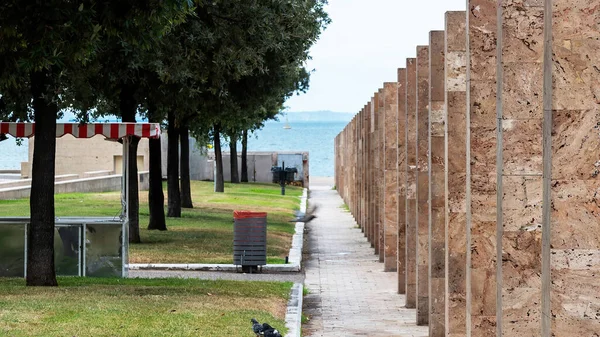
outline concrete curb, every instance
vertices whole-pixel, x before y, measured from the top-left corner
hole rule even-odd
[[[288,259],[289,263],[279,265],[275,264],[262,266],[263,271],[272,272],[297,272],[301,271],[304,227],[304,223],[298,222],[295,225],[295,233],[292,239],[292,245],[289,252]],[[180,270],[203,271],[236,271],[241,267],[231,264],[129,264],[129,270]],[[308,191],[304,187],[300,203],[300,212],[306,212],[307,205]]]
[[[286,315],[285,324],[288,329],[288,333],[284,336],[289,337],[301,337],[302,304],[303,302],[303,283],[295,283],[292,287],[290,297],[287,308]]]

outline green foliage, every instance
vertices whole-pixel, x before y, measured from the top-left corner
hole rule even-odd
[[[0,119],[9,120],[31,120],[31,74],[44,71],[47,84],[45,101],[55,103],[60,108],[81,108],[83,117],[91,105],[89,97],[92,91],[88,81],[98,70],[99,57],[106,48],[119,48],[121,52],[121,59],[128,59],[133,50],[149,50],[168,29],[176,14],[185,9],[189,4],[187,0],[153,0],[142,3],[132,0],[111,0],[107,1],[91,0],[74,1],[52,0],[39,2],[15,0],[6,0],[0,8],[0,42],[0,70],[0,93],[2,97],[0,104]]]

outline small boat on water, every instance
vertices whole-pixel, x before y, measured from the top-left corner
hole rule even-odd
[[[290,127],[288,119],[286,116],[286,122],[284,126],[282,127],[285,129],[291,129],[291,125]]]

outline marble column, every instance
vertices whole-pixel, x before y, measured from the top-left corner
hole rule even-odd
[[[371,144],[370,131],[371,117],[370,108],[370,100],[365,105],[364,117],[365,119],[365,136],[364,134],[365,140],[365,210],[365,236],[369,241],[370,237],[369,235],[371,214],[370,199],[371,185],[370,181],[371,173],[371,161],[370,157],[371,153],[370,144]]]
[[[334,165],[333,163],[334,171],[334,178],[336,189],[340,184],[340,180],[339,182],[340,174],[340,162],[338,158],[340,152],[339,143],[340,138],[340,134],[338,134],[335,138],[333,142],[333,157]]]
[[[501,305],[498,309],[501,319],[499,325],[502,335],[507,337],[528,336],[539,336],[541,332],[541,288],[542,184],[543,61],[543,4],[534,2],[524,4],[509,0],[502,0],[501,13],[502,24],[496,47],[501,51],[501,57],[498,61],[502,72],[497,75],[500,86],[498,103],[500,136],[497,142],[503,158],[496,164],[501,166],[501,173],[498,177],[498,211],[502,234],[497,243],[502,249],[501,270],[497,271],[501,281],[498,286],[501,290],[501,297],[497,298]]]
[[[348,133],[348,137],[349,141],[347,150],[348,150],[347,154],[349,166],[348,168],[349,172],[347,189],[348,187],[348,202],[347,202],[349,210],[353,217],[355,217],[354,200],[354,163],[353,156],[355,143],[354,140],[354,132],[355,116],[349,124]]]
[[[398,212],[397,217],[398,221],[397,230],[397,260],[398,294],[406,294],[406,150],[407,146],[406,121],[406,90],[407,86],[406,79],[406,68],[398,69],[397,100],[398,103],[397,108],[397,157],[398,155],[397,163],[398,201]]]
[[[417,293],[416,284],[416,271],[417,267],[416,254],[416,240],[417,234],[416,215],[417,211],[416,188],[416,110],[416,90],[417,86],[416,69],[416,58],[410,58],[406,60],[406,81],[407,85],[406,90],[406,123],[405,128],[407,136],[406,157],[406,182],[407,186],[406,195],[406,253],[406,308],[416,308],[416,297]]]
[[[467,307],[469,324],[467,328],[467,335],[473,337],[487,337],[496,335],[496,297],[497,293],[496,266],[497,255],[496,250],[496,220],[497,215],[496,204],[496,183],[497,179],[496,160],[497,131],[496,126],[496,74],[497,0],[468,0],[467,17],[467,32],[468,36],[467,53],[468,60],[467,73],[467,102],[468,144],[467,191],[467,245],[470,249],[467,256],[468,264],[471,268],[467,270]]]
[[[370,176],[369,161],[369,119],[370,115],[369,106],[368,102],[363,110],[364,125],[363,136],[365,144],[364,149],[365,149],[364,158],[364,176],[363,180],[365,181],[364,188],[365,197],[364,206],[365,210],[364,215],[364,230],[365,237],[369,238],[369,218],[370,214],[369,199],[369,180]]]
[[[365,230],[364,234],[368,241],[369,237],[370,209],[370,155],[370,103],[365,104],[364,115],[364,128],[365,150],[364,156],[365,166],[364,171],[365,169],[365,184],[364,188],[365,194],[365,220],[364,218],[365,226]]]
[[[359,111],[356,116],[356,143],[355,156],[354,154],[356,165],[355,183],[356,193],[356,207],[357,211],[356,218],[357,225],[362,229],[362,200],[361,202],[362,196],[361,191],[362,181],[361,176],[362,164],[361,160],[362,146],[361,130],[362,126],[361,111]]]
[[[375,124],[375,96],[373,96],[369,104],[370,108],[369,110],[370,114],[370,122],[369,137],[370,145],[369,149],[370,177],[369,182],[370,180],[370,206],[369,233],[369,240],[371,247],[375,248],[375,239],[374,241],[376,226],[376,205],[375,200],[376,182],[375,177],[376,173],[375,162]]]
[[[429,37],[429,139],[428,161],[429,171],[429,235],[429,336],[436,337],[445,336],[445,207],[446,192],[445,183],[445,126],[446,122],[444,70],[445,64],[445,31],[431,31]]]
[[[355,155],[357,146],[356,131],[357,119],[355,115],[351,124],[350,134],[351,140],[350,154],[351,168],[350,182],[351,194],[351,206],[352,214],[355,220],[357,219],[356,196],[356,164]]]
[[[416,183],[417,213],[416,217],[417,231],[417,240],[416,244],[417,256],[417,275],[416,279],[417,289],[417,325],[427,325],[429,316],[429,250],[428,246],[429,234],[429,170],[428,161],[429,139],[429,60],[429,46],[417,46],[417,102],[416,125],[416,148],[417,168]]]
[[[385,120],[384,133],[384,206],[385,210],[384,215],[384,271],[389,272],[397,271],[397,253],[398,231],[398,179],[397,175],[398,159],[398,143],[397,118],[398,112],[397,89],[398,91],[397,82],[386,82],[384,85],[384,116]]]
[[[378,149],[378,156],[379,169],[378,176],[379,180],[377,185],[378,189],[378,198],[379,202],[378,204],[379,210],[378,219],[379,223],[378,228],[378,239],[379,243],[377,253],[379,258],[379,262],[383,263],[385,258],[385,203],[384,199],[385,195],[385,180],[384,173],[385,169],[384,156],[385,147],[384,143],[385,131],[385,114],[384,99],[385,97],[384,88],[380,88],[378,100],[379,108],[379,112],[378,125],[379,129],[377,133],[378,141],[380,145]]]
[[[361,225],[361,229],[364,235],[367,235],[366,223],[367,215],[367,176],[366,172],[367,162],[366,158],[367,152],[366,127],[367,127],[366,110],[367,106],[365,105],[361,111],[361,137],[362,147],[360,155],[361,159]]]
[[[549,80],[545,91],[545,121],[549,126],[544,141],[552,145],[552,151],[545,154],[548,166],[544,168],[545,182],[544,195],[552,206],[544,209],[550,210],[544,226],[551,226],[545,234],[544,258],[551,261],[551,270],[543,269],[544,286],[550,288],[543,298],[549,299],[551,315],[545,323],[551,325],[551,330],[545,336],[594,336],[600,334],[600,127],[600,3],[596,0],[556,0],[545,2],[551,18],[552,49],[547,50],[545,74]]]
[[[446,178],[446,225],[445,232],[446,276],[446,317],[445,321],[446,331],[449,337],[461,337],[466,336],[467,327],[466,320],[466,257],[467,253],[466,236],[466,111],[466,12],[462,11],[446,12],[445,19],[445,76],[446,138],[446,152],[445,156]]]
[[[381,175],[382,166],[381,165],[381,139],[380,135],[381,131],[381,113],[379,101],[381,94],[379,91],[374,94],[374,130],[373,134],[374,142],[374,165],[375,169],[374,176],[374,192],[375,216],[373,244],[374,244],[375,254],[379,255],[380,249],[380,229],[382,228],[380,218],[381,220],[382,208],[382,200],[380,191],[383,182]]]
[[[365,204],[365,189],[366,183],[365,178],[365,169],[366,165],[365,160],[366,147],[365,132],[365,118],[364,118],[366,106],[361,109],[360,118],[360,131],[361,147],[359,155],[360,165],[360,182],[361,206],[360,218],[361,226],[361,230],[365,235],[365,217],[366,213]]]

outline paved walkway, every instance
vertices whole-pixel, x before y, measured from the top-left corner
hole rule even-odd
[[[415,326],[416,310],[404,308],[405,296],[397,294],[397,273],[384,273],[382,264],[378,262],[377,257],[351,215],[341,208],[343,203],[337,192],[331,189],[332,182],[314,180],[311,184],[310,204],[318,204],[317,218],[307,225],[306,270],[305,286],[310,290],[304,301],[304,313],[310,317],[310,321],[302,326],[305,337],[334,337],[367,336],[371,337],[396,336],[427,336],[428,328]]]

